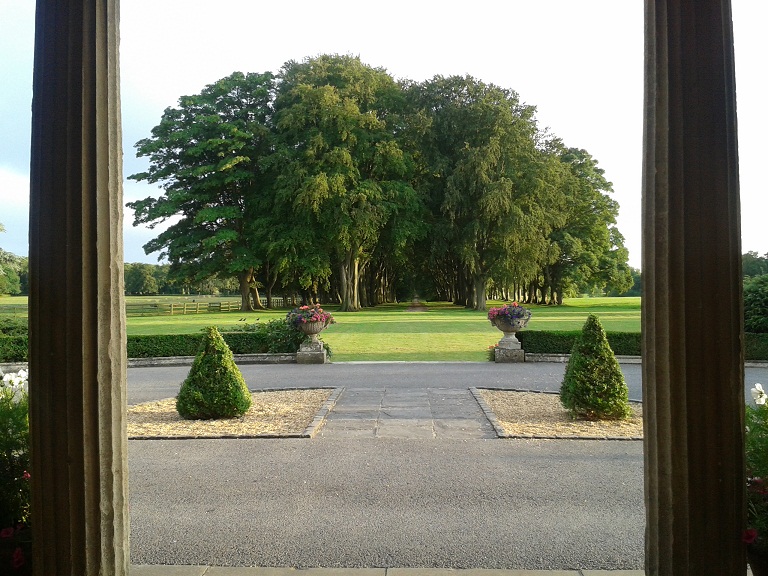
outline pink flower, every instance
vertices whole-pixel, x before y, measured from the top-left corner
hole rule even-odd
[[[22,476],[22,479],[27,480],[29,480],[31,477],[31,475],[26,471],[25,470]]]
[[[6,528],[5,528],[0,531],[0,538],[9,538],[13,536],[15,532],[14,528],[10,527]]]
[[[17,547],[14,552],[12,558],[12,566],[14,569],[18,569],[25,564],[25,557],[23,551],[21,547]]]
[[[757,538],[758,534],[756,529],[751,528],[749,529],[745,529],[742,534],[742,541],[747,544],[753,543]]]

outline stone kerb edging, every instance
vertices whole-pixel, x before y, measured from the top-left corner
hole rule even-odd
[[[236,364],[277,364],[296,363],[296,353],[266,353],[264,354],[237,354],[233,355]],[[128,358],[128,367],[163,366],[180,366],[191,365],[194,360],[195,356],[179,356],[175,357]]]
[[[284,354],[244,354],[234,355],[235,362],[239,364],[296,364],[296,353],[286,353]],[[191,365],[194,358],[193,356],[184,356],[182,357],[161,357],[128,359],[128,367],[167,366],[180,366]],[[525,353],[525,362],[540,362],[563,363],[567,362],[570,356],[569,354],[541,354]],[[21,369],[27,369],[27,362],[19,363],[0,363],[0,369],[4,373],[15,372]],[[620,364],[641,364],[643,359],[639,356],[616,356]],[[746,361],[744,366],[748,368],[763,368],[768,367],[768,361]]]
[[[541,362],[564,363],[568,361],[570,354],[552,354],[530,353],[525,352],[525,362]],[[643,359],[639,356],[627,356],[617,355],[616,357],[620,364],[641,364]]]
[[[296,353],[266,353],[264,354],[235,354],[234,359],[237,364],[285,364],[296,363]],[[128,358],[127,367],[173,366],[190,366],[194,360],[195,356],[177,356],[169,357]],[[0,369],[3,373],[14,372],[19,370],[28,368],[28,362],[21,362],[17,363],[0,363]]]

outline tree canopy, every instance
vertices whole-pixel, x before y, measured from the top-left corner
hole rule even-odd
[[[614,223],[619,208],[597,162],[586,151],[567,147],[537,126],[534,107],[521,102],[516,92],[465,76],[435,77],[424,82],[395,81],[385,69],[370,67],[354,56],[322,55],[286,63],[276,75],[235,73],[204,88],[200,94],[180,97],[177,108],[167,108],[151,136],[137,143],[138,155],[149,158],[149,169],[129,178],[160,184],[164,194],[127,204],[135,211],[134,225],[171,223],[144,247],[147,253],[157,251],[169,261],[168,278],[178,282],[197,283],[208,278],[238,278],[244,310],[259,306],[258,287],[266,289],[268,306],[273,288],[301,292],[304,297],[339,301],[343,311],[419,295],[429,299],[449,299],[482,310],[488,296],[556,304],[585,282],[606,290],[624,290],[633,284],[622,237]],[[133,274],[149,283],[148,275],[137,268]]]
[[[272,147],[272,133],[267,123],[272,115],[273,74],[244,74],[237,72],[208,86],[198,95],[180,97],[178,108],[167,108],[159,125],[152,130],[152,136],[136,143],[137,155],[149,157],[150,170],[128,177],[134,180],[160,184],[166,192],[158,198],[151,197],[127,204],[135,211],[134,225],[145,223],[152,227],[173,217],[176,221],[143,247],[148,254],[157,251],[170,262],[169,276],[196,281],[217,276],[235,275],[239,281],[244,311],[260,306],[254,272],[262,263],[263,249],[259,242],[264,232],[256,227],[259,215],[269,206],[269,176],[263,164]]]

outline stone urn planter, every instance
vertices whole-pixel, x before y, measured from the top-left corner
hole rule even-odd
[[[324,348],[323,342],[318,339],[318,334],[330,324],[335,323],[332,315],[322,309],[318,304],[312,306],[301,306],[290,311],[286,317],[287,322],[310,338],[301,343],[297,355],[297,362],[306,364],[325,363],[327,359],[327,352]]]
[[[532,314],[530,310],[522,307],[515,303],[497,308],[491,308],[488,313],[490,323],[505,334],[496,346],[494,356],[496,362],[524,362],[524,352],[521,345],[515,334],[526,327]]]
[[[311,321],[299,324],[298,327],[304,334],[310,336],[310,342],[314,344],[320,344],[320,341],[318,339],[318,335],[326,326],[326,321]]]
[[[497,345],[501,348],[517,349],[521,348],[521,344],[516,337],[516,333],[527,326],[530,315],[530,310],[527,318],[505,319],[496,319],[491,322],[498,329],[504,333],[504,335]]]
[[[510,305],[506,305],[496,308],[491,308],[488,313],[488,317],[491,324],[504,333],[504,337],[499,341],[498,348],[507,349],[520,349],[521,345],[516,337],[516,333],[526,327],[532,314],[531,311],[514,302]]]

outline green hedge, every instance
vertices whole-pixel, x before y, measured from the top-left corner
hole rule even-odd
[[[127,340],[127,350],[129,358],[163,357],[176,356],[195,356],[198,352],[204,334],[181,334],[179,335],[141,335],[129,336]],[[275,347],[266,342],[263,335],[257,332],[225,332],[221,334],[233,354],[245,354],[275,352],[280,353],[286,353],[297,352],[298,344],[294,347],[282,347],[285,349],[270,349]]]
[[[532,331],[527,330],[516,333],[526,353],[551,354],[570,354],[574,342],[582,331]],[[641,334],[636,332],[607,332],[607,339],[615,355],[639,356],[641,352]]]
[[[243,331],[222,332],[222,336],[231,350],[235,354],[272,353],[295,353],[306,336],[289,325],[284,320],[280,319],[246,326]],[[127,358],[167,357],[180,356],[193,356],[197,354],[204,335],[200,333],[164,335],[132,335],[127,338]],[[27,362],[28,336],[0,336],[0,362]]]
[[[764,333],[745,333],[745,360],[768,360],[768,334]]]
[[[193,356],[197,353],[203,333],[174,335],[135,335],[127,337],[128,358],[180,356]],[[569,354],[579,331],[533,331],[525,330],[516,334],[527,353],[553,354]],[[282,341],[278,349],[275,343],[266,341],[262,332],[229,332],[222,335],[234,354],[276,352],[295,352],[299,346],[293,342]],[[13,336],[0,338],[0,363],[25,362],[28,358],[28,336]],[[629,332],[608,332],[607,338],[615,354],[622,355],[639,356],[641,347],[641,333]],[[746,333],[745,338],[745,360],[768,360],[768,334]]]
[[[135,335],[127,337],[127,358],[167,357],[176,356],[195,356],[198,352],[203,335],[199,333],[191,334],[159,335]]]
[[[0,363],[24,362],[28,361],[28,336],[0,336]]]

